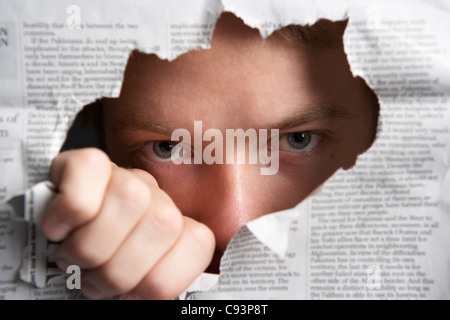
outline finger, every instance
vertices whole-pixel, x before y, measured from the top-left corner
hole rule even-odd
[[[154,186],[158,186],[158,183],[154,177],[149,173],[148,172],[141,169],[134,168],[129,170],[131,172],[149,184]]]
[[[43,218],[42,227],[44,233],[50,240],[59,241],[63,239],[70,233],[72,229],[85,223],[95,217],[98,212],[103,200],[103,195],[110,178],[111,172],[112,164],[106,154],[97,149],[91,148],[64,152],[54,159],[51,166],[51,180],[57,187],[59,191],[57,195],[48,208]]]
[[[175,245],[142,280],[137,287],[121,298],[126,299],[172,299],[176,297],[186,290],[191,283],[206,269],[210,263],[215,249],[215,240],[214,235],[211,230],[204,225],[184,216],[184,226],[182,235]]]
[[[181,214],[168,196],[162,190],[154,188],[152,196],[152,203],[150,211],[141,220],[110,259],[103,265],[99,268],[85,272],[83,277],[82,286],[83,291],[88,297],[97,299],[111,297],[128,291],[137,285],[146,274],[170,249],[175,243],[181,234],[183,226],[183,222]]]
[[[110,259],[114,253],[135,226],[149,209],[151,202],[151,193],[150,186],[142,180],[123,168],[114,167],[112,171],[112,175],[105,193],[103,204],[98,215],[91,221],[75,231],[58,247],[55,253],[55,259],[59,267],[65,270],[68,265],[75,264],[82,268],[94,268],[100,266]]]

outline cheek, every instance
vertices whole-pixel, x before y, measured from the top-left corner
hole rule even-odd
[[[195,197],[192,196],[196,193],[196,185],[195,176],[197,170],[194,165],[166,165],[168,164],[145,166],[133,164],[138,167],[150,173],[155,178],[158,183],[158,186],[168,194],[183,213],[188,212],[187,208],[189,208],[192,201]]]
[[[306,168],[291,168],[287,170],[280,170],[277,175],[270,176],[252,175],[232,182],[227,179],[212,174],[208,175],[209,168],[202,168],[202,166],[188,165],[170,165],[168,166],[154,166],[142,168],[154,176],[160,186],[171,198],[184,215],[204,222],[213,220],[213,217],[220,218],[222,227],[227,215],[226,211],[240,214],[245,222],[263,215],[269,213],[291,208],[301,202],[325,180],[332,174],[325,170]],[[220,188],[230,182],[234,184],[233,191],[243,193],[241,197],[234,196],[230,191],[225,191]],[[229,216],[228,220],[237,214]]]
[[[280,209],[285,209],[296,205],[303,201],[306,198],[330,176],[320,169],[319,171],[313,170],[301,170],[297,168],[297,170],[286,170],[286,172],[280,173],[280,176],[277,180],[279,181],[276,187],[274,185],[274,190],[277,194],[277,197],[273,197],[279,202]]]
[[[337,170],[343,166],[343,156],[335,152],[329,152],[325,155],[323,155],[319,158],[311,159],[306,163],[299,165],[286,165],[280,164],[280,169],[279,174],[281,183],[279,185],[281,191],[280,196],[284,195],[285,199],[287,194],[289,197],[289,202],[297,204],[303,200],[313,192],[317,188],[330,178]]]

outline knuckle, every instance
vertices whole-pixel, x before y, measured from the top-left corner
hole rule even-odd
[[[76,173],[87,168],[93,168],[96,170],[101,170],[105,168],[109,168],[111,163],[108,156],[101,150],[94,148],[87,148],[75,150],[65,151],[61,153],[52,160],[50,167],[50,179],[59,186],[63,175],[68,173]]]
[[[123,203],[139,211],[144,211],[150,205],[151,193],[147,185],[139,179],[131,175],[123,174],[125,175],[116,175],[114,183],[118,186],[118,196]]]
[[[58,165],[51,171],[52,181],[56,182],[59,189],[57,204],[53,208],[57,209],[57,213],[63,220],[70,224],[75,225],[86,222],[94,217],[98,212],[101,201],[103,188],[102,183],[96,184],[85,183],[83,178],[89,177],[89,172],[94,173],[99,173],[99,177],[106,177],[110,169],[109,159],[103,151],[93,148],[89,148],[71,151],[68,151],[57,158]],[[106,179],[100,179],[101,182]],[[95,181],[93,177],[92,181]]]
[[[63,209],[61,209],[61,219],[72,225],[77,225],[84,222],[88,221],[92,219],[96,216],[97,212],[97,208],[93,207],[90,202],[80,198],[72,196],[68,194],[60,197],[60,202],[58,207]]]
[[[144,295],[146,299],[163,300],[173,299],[181,293],[173,287],[167,285],[163,278],[151,272],[145,277],[143,285],[145,286],[145,295]]]
[[[52,165],[58,161],[62,162],[64,171],[75,171],[80,169],[89,168],[94,168],[99,169],[106,166],[109,166],[110,161],[107,155],[102,151],[98,149],[94,148],[84,148],[86,149],[81,149],[69,151],[65,154],[61,154],[61,158],[57,157],[53,162]],[[59,160],[62,158],[64,160]]]
[[[75,151],[78,152],[76,157],[72,157],[73,161],[76,161],[81,164],[86,165],[99,166],[109,165],[110,161],[110,160],[106,153],[99,149],[95,148],[85,148],[79,150]]]
[[[177,208],[173,205],[166,205],[151,211],[151,221],[153,225],[153,229],[156,230],[165,237],[171,238],[174,242],[178,238],[182,231],[183,225],[182,215]]]
[[[158,186],[158,183],[155,177],[148,172],[144,170],[136,168],[132,168],[128,170],[135,175],[148,183],[149,183],[155,186]]]
[[[132,284],[128,283],[127,277],[123,276],[127,273],[120,268],[107,264],[99,270],[99,276],[101,279],[102,287],[112,295],[122,294],[132,289]]]
[[[97,245],[86,244],[81,241],[77,241],[76,245],[73,246],[72,251],[72,255],[76,260],[77,264],[84,268],[92,268],[99,267],[107,261],[107,257],[104,251],[100,250]]]
[[[195,247],[199,248],[198,252],[205,252],[205,254],[209,254],[214,251],[215,247],[215,237],[212,231],[205,225],[197,222],[190,225],[189,235]]]

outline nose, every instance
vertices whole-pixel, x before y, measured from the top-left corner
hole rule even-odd
[[[217,247],[221,250],[225,250],[227,244],[242,225],[266,213],[270,212],[270,198],[268,194],[270,188],[263,182],[268,178],[265,176],[261,176],[259,166],[248,164],[225,164],[221,165],[203,165],[197,174],[195,191],[191,193],[192,196],[191,201],[190,216],[199,221],[205,224],[213,231],[216,236]]]

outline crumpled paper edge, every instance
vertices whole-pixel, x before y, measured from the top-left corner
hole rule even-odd
[[[292,24],[310,25],[321,19],[338,20],[346,20],[349,16],[348,1],[340,0],[325,0],[314,2],[306,0],[296,2],[297,8],[302,11],[297,12],[291,8],[288,13],[282,3],[271,2],[270,0],[253,0],[245,2],[233,0],[223,0],[219,3],[215,2],[213,7],[209,7],[205,9],[210,16],[216,16],[216,22],[222,12],[231,12],[241,19],[250,27],[258,29],[262,38],[266,38],[274,31],[287,25]],[[288,246],[288,229],[290,224],[306,207],[306,201],[304,201],[294,208],[266,215],[250,222],[246,225],[252,233],[266,245],[277,254],[281,256],[285,253]],[[199,49],[208,49],[211,45],[202,46],[181,52],[177,56],[169,57],[141,46],[139,44],[135,47],[129,46],[128,57],[134,49],[149,54],[156,54],[161,59],[165,59],[170,61],[187,52]],[[114,89],[110,94],[111,97],[117,97],[120,91],[121,83],[117,83]],[[261,24],[260,20],[273,22],[278,21],[284,19],[283,23]],[[39,280],[39,283],[33,283],[40,288],[44,286]],[[273,226],[271,228],[261,227],[261,224]],[[272,240],[276,236],[278,241],[274,242]],[[30,281],[24,276],[25,283]],[[22,268],[20,274],[25,274]],[[24,220],[30,223],[37,223],[35,222]],[[24,248],[24,255],[28,249]],[[78,101],[81,107],[83,102]],[[64,102],[60,100],[58,105]],[[30,192],[26,189],[25,193]],[[250,10],[255,8],[259,10]],[[67,131],[71,125],[70,122]],[[101,95],[99,92],[99,99]]]

